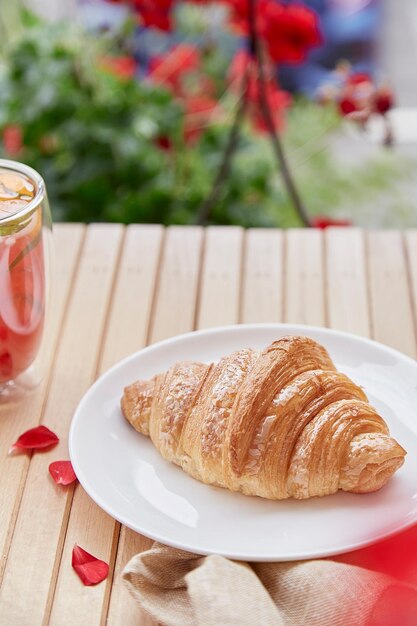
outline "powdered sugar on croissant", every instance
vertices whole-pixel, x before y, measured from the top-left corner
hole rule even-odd
[[[179,465],[189,474],[203,482],[271,499],[304,498],[327,495],[342,490],[361,493],[374,491],[382,487],[403,463],[406,452],[389,434],[387,425],[370,404],[363,390],[342,373],[338,372],[324,347],[307,337],[289,336],[274,342],[261,352],[244,349],[222,358],[216,365],[193,362],[180,362],[148,381],[139,381],[125,388],[121,403],[123,414],[136,430],[149,436],[163,457]]]

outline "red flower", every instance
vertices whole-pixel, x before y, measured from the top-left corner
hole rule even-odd
[[[215,90],[214,82],[200,72],[200,53],[195,46],[187,44],[179,44],[172,48],[167,54],[155,57],[151,60],[149,76],[153,83],[167,85],[182,103],[185,111],[185,118],[184,137],[186,142],[196,141],[205,127],[209,124],[213,111],[218,105],[217,101],[212,95]],[[167,150],[171,149],[171,144],[165,137],[157,138],[157,144],[162,149]],[[197,72],[191,82],[183,80],[190,72]]]
[[[72,566],[80,578],[84,585],[88,586],[97,584],[104,580],[108,576],[109,568],[108,564],[92,555],[77,545],[75,545],[72,554]]]
[[[343,116],[350,116],[361,123],[365,123],[371,114],[374,107],[374,97],[375,87],[369,75],[364,73],[354,73],[347,76],[343,87],[339,95],[339,110]]]
[[[338,226],[341,227],[345,227],[352,226],[352,222],[347,219],[342,219],[332,218],[325,216],[316,216],[311,219],[311,225],[316,228],[323,229],[330,227]]]
[[[182,91],[182,78],[185,73],[198,69],[200,65],[200,55],[198,50],[195,46],[187,44],[178,44],[165,55],[156,56],[150,61],[149,68],[149,76],[152,81],[157,84],[164,84],[170,86],[177,95]]]
[[[164,31],[171,31],[172,27],[171,18],[171,10],[176,0],[109,0],[114,3],[123,3],[130,4],[138,14],[143,25],[147,27],[154,27]]]
[[[285,5],[273,0],[258,0],[256,7],[255,24],[259,36],[265,40],[268,51],[273,61],[280,63],[300,63],[305,59],[310,48],[322,44],[322,38],[319,27],[319,20],[317,14],[311,9],[299,3]],[[249,0],[225,0],[232,10],[230,20],[233,28],[247,35],[249,31]]]
[[[250,55],[245,50],[240,50],[235,55],[230,66],[228,77],[232,87],[238,93],[240,92],[242,79],[247,70],[249,73],[249,81],[247,95],[249,106],[249,113],[256,129],[263,132],[268,130],[260,104],[260,97],[259,82],[258,78],[259,70],[257,65]],[[292,100],[290,94],[280,89],[275,78],[275,73],[273,65],[264,65],[266,96],[273,119],[275,127],[279,130],[283,130],[284,120],[284,111],[290,105]]]
[[[12,446],[9,451],[9,455],[17,450],[34,450],[48,448],[56,445],[59,441],[59,437],[44,425],[40,425],[23,433]]]
[[[347,97],[345,97],[340,100],[339,105],[340,112],[341,112],[343,116],[346,116],[359,110],[356,103],[355,103],[354,99]]]
[[[233,30],[240,34],[248,35],[249,31],[249,0],[224,0],[224,3],[229,5],[231,10],[229,18],[229,23]],[[265,28],[265,13],[268,5],[275,0],[258,0],[256,3],[256,12],[255,16],[257,32],[262,35]]]
[[[268,3],[265,11],[265,29],[263,34],[265,38],[270,56],[277,63],[299,63],[305,60],[310,48],[320,45],[322,41],[317,13],[301,4],[282,5],[273,1]]]
[[[129,56],[120,56],[116,57],[110,56],[103,56],[100,60],[100,64],[101,68],[110,73],[117,76],[122,79],[130,79],[134,77],[136,73],[137,67],[135,59]]]
[[[333,73],[337,80],[321,87],[317,98],[319,102],[324,103],[331,101],[336,102],[341,114],[356,122],[364,127],[369,118],[373,114],[385,115],[394,105],[394,95],[389,86],[385,84],[377,86],[370,75],[362,72],[352,73],[350,65],[345,63],[337,67]],[[388,144],[393,141],[389,129],[387,129],[387,136],[384,141]]]
[[[21,152],[23,145],[23,137],[22,130],[20,126],[15,124],[10,124],[4,128],[3,133],[3,145],[6,152],[11,156],[17,156]]]
[[[144,26],[149,27],[154,27],[160,30],[167,31],[172,31],[171,10],[174,4],[174,0],[134,0],[133,3],[140,16]]]
[[[383,85],[376,91],[374,99],[374,108],[377,113],[383,115],[394,106],[394,95],[391,89],[387,86]]]

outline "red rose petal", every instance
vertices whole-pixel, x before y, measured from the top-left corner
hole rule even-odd
[[[66,460],[52,462],[49,466],[49,472],[56,484],[61,485],[68,485],[75,481],[77,478],[72,465],[70,461]]]
[[[58,436],[45,426],[40,425],[23,433],[12,446],[9,451],[9,455],[17,450],[34,450],[47,448],[56,445],[59,441]]]
[[[324,229],[328,227],[338,226],[339,227],[345,227],[352,226],[352,222],[347,219],[340,219],[327,217],[327,216],[320,215],[312,218],[311,225],[316,228]]]
[[[104,580],[107,576],[109,571],[109,565],[103,561],[98,559],[80,547],[76,544],[73,549],[72,556],[72,566],[80,578],[84,585],[88,586],[97,584]]]

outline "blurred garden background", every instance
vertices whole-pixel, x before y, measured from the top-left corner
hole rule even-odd
[[[206,223],[286,227],[304,225],[354,224],[360,226],[417,226],[417,74],[413,65],[417,55],[417,4],[410,0],[309,0],[295,2],[284,0],[36,0],[6,0],[0,3],[0,156],[25,162],[40,172],[47,183],[54,220],[142,222],[187,224]]]

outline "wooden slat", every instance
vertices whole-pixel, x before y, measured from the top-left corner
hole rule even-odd
[[[116,362],[143,347],[146,343],[153,299],[164,231],[161,225],[132,225],[127,227],[122,256],[113,294],[106,334],[103,346],[103,353],[100,360],[100,372],[104,372]]]
[[[315,325],[325,325],[326,321],[325,310],[325,303],[323,261],[322,234],[319,230],[290,230],[286,232],[285,259],[285,322]]]
[[[396,231],[382,231],[368,233],[369,280],[370,284],[370,296],[373,336],[376,340],[387,344],[411,356],[416,356],[416,341],[406,263],[402,238],[400,233]]]
[[[89,227],[86,238],[55,361],[51,383],[42,421],[58,434],[61,440],[59,446],[46,453],[33,455],[29,470],[4,576],[0,599],[0,623],[27,626],[46,622],[53,595],[73,492],[73,488],[64,489],[54,484],[48,476],[48,465],[52,460],[68,458],[67,443],[68,431],[73,412],[81,397],[93,380],[113,279],[113,275],[123,231],[119,225],[95,225]],[[97,587],[90,590],[89,599],[93,602]],[[72,601],[71,611],[65,620],[71,622],[71,614],[76,603]],[[77,603],[84,590],[77,590]],[[31,602],[25,602],[22,598],[31,598]]]
[[[251,229],[246,232],[244,258],[241,315],[241,321],[247,323],[257,323],[278,322],[282,321],[283,315],[283,235],[281,231],[269,229]]]
[[[202,249],[203,229],[198,227],[180,227],[175,226],[167,228],[158,288],[156,294],[156,309],[158,313],[152,321],[150,339],[152,343],[166,338],[173,335],[185,333],[193,329],[195,312],[195,301],[198,287],[200,260]]]
[[[203,240],[203,230],[196,228],[187,228],[173,227],[167,229],[158,280],[159,284],[152,313],[151,331],[148,338],[151,343],[173,335],[193,330],[197,302],[198,278],[200,274],[200,265]],[[121,529],[107,621],[107,626],[149,626],[155,623],[141,611],[121,580],[121,574],[125,566],[133,556],[152,546],[152,541],[123,527]]]
[[[0,404],[0,422],[1,426],[0,449],[0,473],[2,484],[0,492],[0,548],[2,557],[0,563],[0,583],[6,561],[10,542],[25,482],[30,460],[28,455],[8,457],[7,452],[11,445],[21,433],[31,427],[36,426],[39,421],[47,390],[50,368],[62,322],[66,303],[84,232],[84,228],[80,225],[56,226],[54,237],[56,251],[53,257],[54,273],[60,280],[53,280],[53,306],[48,323],[48,330],[44,340],[46,342],[45,377],[40,386],[36,391],[17,403],[11,404]]]
[[[163,231],[160,226],[131,226],[127,228],[114,287],[98,372],[102,373],[117,361],[142,347],[146,340],[154,292]],[[120,525],[96,506],[83,489],[79,487],[75,494],[72,504],[50,622],[52,624],[65,624],[66,614],[71,616],[72,623],[79,625],[84,624],[98,624],[105,620],[111,592],[112,573],[105,583],[96,587],[93,595],[84,589],[69,565],[73,546],[76,542],[113,565],[119,536]],[[78,598],[76,605],[72,605],[74,596]]]
[[[152,545],[153,541],[122,526],[120,534],[117,558],[114,571],[114,576],[107,621],[105,626],[157,626],[157,623],[149,615],[142,611],[127,589],[121,577],[124,568],[133,556],[149,549]]]
[[[201,280],[200,302],[197,323],[197,327],[201,329],[216,326],[236,323],[239,313],[239,293],[242,262],[243,230],[238,227],[208,227],[206,233],[203,270]]]
[[[369,301],[368,302],[366,261],[365,244],[363,231],[358,229],[338,228],[327,229],[325,237],[328,316],[329,327],[366,336],[370,335]]]
[[[239,320],[239,308],[241,288],[241,266],[243,238],[243,230],[235,227],[211,227],[206,230],[205,252],[203,260],[202,277],[200,288],[199,310],[197,320],[197,328],[201,329],[230,324],[237,324]]]

